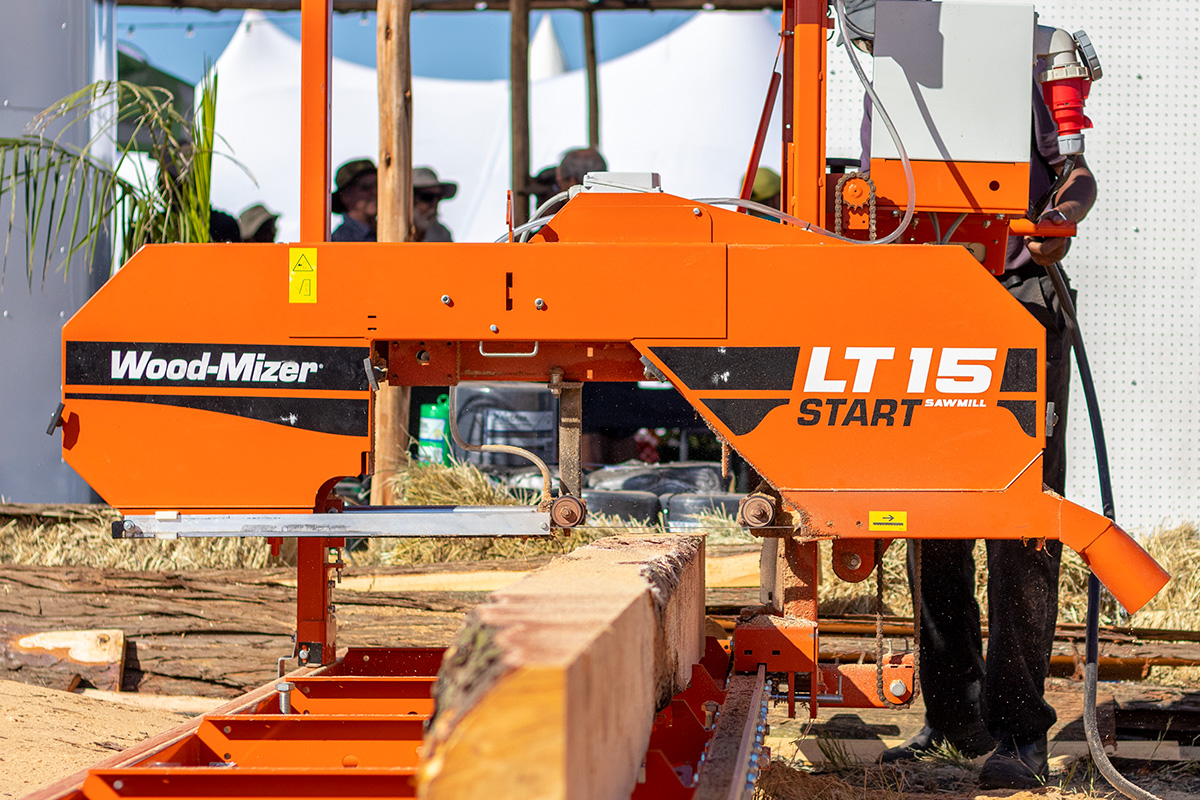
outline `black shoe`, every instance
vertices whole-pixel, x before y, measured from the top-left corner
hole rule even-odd
[[[947,745],[952,746],[968,758],[974,758],[985,754],[995,748],[995,742],[981,723],[978,727],[973,729],[965,735],[952,738],[925,725],[913,738],[904,744],[884,751],[879,758],[879,763],[888,763],[918,760],[928,757]]]
[[[982,789],[998,789],[1002,788],[1023,789],[1037,788],[1045,785],[1049,777],[1048,762],[1048,746],[1046,738],[1042,737],[1034,742],[1017,747],[1012,739],[1007,739],[1001,743],[983,765],[978,786]]]

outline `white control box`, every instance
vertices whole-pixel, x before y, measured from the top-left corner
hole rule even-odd
[[[1030,155],[1032,94],[1034,90],[1034,38],[1036,15],[1032,4],[939,2],[909,2],[902,0],[881,0],[877,3],[874,48],[874,85],[912,161],[1028,162]],[[871,154],[873,158],[899,159],[899,154],[878,112],[872,115]]]

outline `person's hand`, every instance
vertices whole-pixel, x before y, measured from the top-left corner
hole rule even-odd
[[[1070,245],[1070,237],[1025,237],[1025,244],[1029,251],[1034,262],[1040,266],[1048,266],[1061,260],[1066,254]],[[1039,222],[1065,222],[1069,219],[1063,212],[1056,208],[1051,208],[1041,215]]]

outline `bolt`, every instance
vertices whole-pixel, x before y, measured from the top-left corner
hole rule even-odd
[[[544,522],[540,526],[543,531],[548,531],[550,527],[548,523]]]
[[[889,690],[893,696],[902,699],[908,695],[908,688],[905,682],[900,679],[894,679],[889,686]]]
[[[496,324],[492,324],[490,327],[490,331],[493,333],[497,333],[499,332],[499,328]]]
[[[305,663],[307,662],[310,653],[308,648],[306,647],[300,649],[298,653],[298,658],[300,662]]]
[[[705,713],[704,726],[705,730],[711,730],[715,724],[715,720],[719,705],[716,701],[709,700],[702,705]]]
[[[701,209],[698,207],[693,207],[692,212],[697,217],[701,216]]]
[[[227,734],[231,733],[231,727],[227,725],[223,727],[223,731],[226,735]]]
[[[842,559],[843,563],[851,570],[858,570],[862,563],[862,558],[856,553],[849,552],[843,554]]]
[[[275,688],[279,696],[279,706],[281,714],[292,714],[291,691],[296,687],[293,683],[284,681],[275,684]]]
[[[113,784],[113,789],[120,792],[124,787],[124,782],[121,780],[116,780]]]
[[[449,295],[441,295],[441,301],[443,304],[448,306],[451,305],[451,299]]]
[[[123,524],[123,529],[126,531],[131,531],[135,528],[133,521],[126,520]]]
[[[546,304],[543,298],[537,298],[535,301],[535,307],[539,310],[545,310]]]

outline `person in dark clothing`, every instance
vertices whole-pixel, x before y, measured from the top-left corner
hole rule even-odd
[[[988,659],[983,659],[980,611],[975,598],[976,576],[973,539],[927,539],[921,543],[921,688],[926,708],[925,726],[912,740],[881,755],[882,762],[916,759],[947,743],[971,758],[993,751],[981,769],[980,788],[1036,788],[1048,779],[1047,732],[1057,719],[1053,708],[1044,701],[1044,684],[1048,673],[1058,606],[1058,582],[1062,545],[1058,540],[987,540],[986,545],[989,620]],[[1001,283],[1046,330],[1046,398],[1058,420],[1048,429],[1043,461],[1043,482],[1052,490],[1064,494],[1066,467],[1065,439],[1070,366],[1070,346],[1064,315],[1044,267],[1067,255],[1069,238],[1009,238]],[[1052,187],[1066,159],[1058,150],[1057,129],[1038,87],[1034,84],[1029,198],[1033,205]],[[1096,200],[1096,183],[1090,170],[1080,157],[1073,171],[1040,215],[1043,220],[1082,222]],[[874,31],[873,0],[860,0],[846,5],[856,26]],[[864,167],[869,167],[870,104],[863,124]],[[915,548],[908,549],[910,583],[916,579]]]
[[[213,208],[210,211],[210,243],[238,243],[242,241],[237,220],[229,214]]]
[[[343,223],[333,231],[330,240],[336,242],[377,242],[377,215],[378,211],[377,172],[375,164],[370,159],[357,159],[342,164],[337,170],[335,178],[335,190],[331,196],[331,211],[343,216]]]
[[[413,208],[414,242],[453,242],[451,233],[440,221],[437,216],[439,201],[452,199],[456,195],[458,187],[456,183],[440,181],[435,171],[427,167],[420,167],[413,170],[413,187],[414,195]]]
[[[256,204],[247,208],[239,215],[238,226],[241,237],[241,241],[249,243],[274,243],[277,235],[277,222],[279,215],[272,212],[261,204]]]

